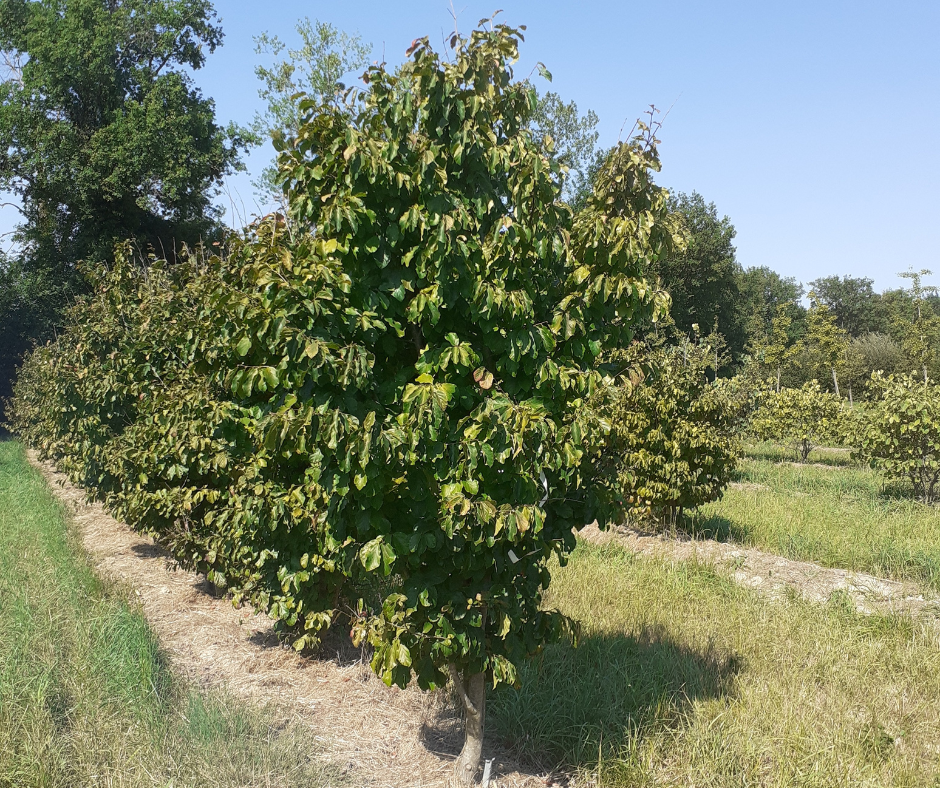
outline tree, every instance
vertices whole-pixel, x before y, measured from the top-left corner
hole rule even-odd
[[[859,455],[892,480],[903,480],[909,482],[916,497],[927,504],[935,503],[940,492],[940,388],[928,379],[920,381],[911,376],[884,376],[876,372],[872,377],[872,386],[879,395],[868,416],[860,426]]]
[[[928,370],[936,361],[940,347],[940,316],[936,315],[927,300],[928,296],[936,293],[936,288],[922,285],[922,278],[932,274],[931,270],[924,269],[917,272],[911,270],[899,274],[900,277],[911,280],[911,287],[909,293],[912,307],[910,321],[899,317],[897,327],[901,333],[901,345],[911,364],[921,372],[926,383],[929,377]]]
[[[680,337],[676,343],[652,348],[638,341],[614,356],[618,364],[628,369],[648,368],[645,379],[624,380],[602,387],[590,405],[596,415],[610,424],[608,435],[598,454],[598,462],[610,466],[601,476],[607,494],[620,500],[632,518],[677,525],[684,512],[720,498],[730,480],[740,454],[736,431],[737,408],[718,384],[707,380],[706,371],[714,364],[714,349],[708,342]]]
[[[803,345],[800,340],[793,341],[791,334],[792,319],[790,315],[790,303],[782,303],[777,306],[777,313],[772,320],[769,329],[766,334],[753,341],[751,345],[751,353],[755,360],[768,370],[773,372],[775,377],[775,391],[780,392],[782,374],[785,368],[794,362],[801,351]]]
[[[807,314],[807,325],[806,346],[815,354],[819,361],[831,374],[836,397],[840,396],[838,377],[838,372],[845,365],[848,342],[848,333],[836,324],[836,318],[827,305],[818,299],[812,290],[809,294],[811,306]]]
[[[693,332],[693,324],[709,328],[717,324],[717,329],[725,338],[732,356],[736,360],[744,353],[746,339],[745,324],[740,310],[739,267],[732,242],[736,232],[728,217],[718,218],[716,206],[694,192],[690,195],[680,194],[670,199],[670,209],[685,228],[688,238],[687,247],[653,263],[648,274],[660,277],[662,285],[670,294],[672,301],[671,314],[679,330],[690,336]]]
[[[515,683],[519,662],[573,629],[571,622],[542,604],[553,556],[563,561],[575,543],[572,527],[620,513],[599,494],[595,447],[604,440],[583,406],[610,374],[602,362],[613,349],[629,345],[636,325],[665,312],[664,298],[641,277],[651,260],[671,250],[673,239],[666,194],[651,181],[659,162],[651,129],[614,150],[598,173],[592,195],[577,216],[559,198],[559,164],[546,156],[527,128],[536,99],[529,84],[512,80],[521,31],[498,24],[452,40],[453,57],[445,61],[420,38],[401,69],[369,68],[366,91],[353,115],[331,103],[302,102],[302,124],[278,160],[292,216],[268,215],[215,259],[187,254],[179,266],[156,265],[145,277],[120,258],[90,299],[82,299],[64,336],[32,356],[16,397],[17,428],[55,457],[130,523],[158,536],[177,557],[275,616],[291,632],[296,648],[315,644],[324,629],[345,615],[357,640],[374,646],[373,668],[386,682],[434,687],[453,680],[467,712],[466,740],[456,767],[460,782],[471,783],[481,755],[487,681]],[[357,603],[357,591],[367,584],[384,596],[378,607]]]
[[[852,337],[859,337],[867,333],[882,332],[887,328],[886,313],[881,298],[873,289],[873,280],[865,278],[829,276],[816,279],[810,283],[817,300],[828,307],[833,314],[837,325]]]
[[[286,51],[286,59],[276,59],[270,66],[258,65],[254,72],[262,84],[259,95],[266,105],[264,111],[256,113],[252,128],[259,139],[278,139],[284,141],[294,138],[300,127],[302,114],[299,109],[300,98],[304,96],[318,102],[333,103],[338,109],[344,106],[343,97],[346,87],[343,77],[367,66],[372,49],[358,34],[350,35],[325,22],[312,21],[306,16],[296,24],[295,29],[300,38],[300,48],[290,49],[276,36],[266,32],[254,37],[256,53],[271,55],[278,58]],[[282,193],[275,162],[264,169],[255,184],[265,199],[282,202]]]
[[[189,76],[220,43],[223,35],[208,0],[124,0],[116,3],[103,0],[0,0],[0,47],[11,66],[0,90],[0,187],[19,196],[25,221],[19,232],[29,260],[49,265],[63,279],[79,259],[100,262],[112,259],[114,241],[131,239],[170,255],[180,244],[196,242],[214,229],[218,211],[210,204],[212,188],[236,165],[240,138],[216,126],[213,101],[203,98]]]
[[[821,443],[841,441],[847,428],[842,402],[839,397],[821,389],[817,381],[813,380],[798,388],[785,388],[778,392],[764,393],[760,398],[759,405],[751,421],[750,429],[760,439],[773,441],[793,447],[798,460],[805,462],[813,448]]]
[[[555,92],[549,91],[539,97],[530,123],[536,141],[551,138],[551,148],[545,151],[565,167],[563,195],[576,211],[583,207],[591,193],[593,180],[607,152],[596,149],[599,135],[596,129],[599,121],[597,115],[589,109],[582,117],[575,102],[566,102]]]

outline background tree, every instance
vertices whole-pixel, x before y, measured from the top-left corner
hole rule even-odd
[[[318,103],[327,102],[339,109],[343,107],[342,95],[346,88],[343,78],[367,66],[372,49],[358,34],[349,34],[327,23],[305,17],[294,26],[300,40],[299,48],[290,48],[276,36],[266,32],[254,37],[256,54],[271,55],[275,61],[270,65],[258,65],[254,72],[263,85],[258,92],[266,107],[255,115],[252,127],[258,141],[289,140],[297,135],[302,115],[299,106],[301,95]],[[282,189],[278,178],[276,164],[272,163],[265,168],[254,184],[263,199],[283,203]]]
[[[6,67],[0,87],[0,188],[17,196],[23,221],[17,229],[15,262],[4,269],[5,284],[18,293],[0,319],[7,355],[16,358],[31,337],[47,336],[69,294],[83,288],[75,264],[82,259],[93,264],[112,261],[115,241],[129,241],[171,257],[180,246],[208,239],[217,231],[219,211],[210,203],[214,189],[237,164],[243,141],[234,129],[227,131],[217,126],[213,102],[199,94],[190,75],[221,42],[222,33],[209,0],[0,0],[0,47]],[[11,369],[0,372],[8,381]]]
[[[806,349],[815,357],[816,363],[825,368],[831,375],[836,397],[840,396],[838,373],[845,367],[849,336],[847,332],[837,325],[836,317],[826,304],[818,300],[815,294],[812,290],[809,294],[811,305],[807,315]]]
[[[901,346],[911,365],[921,373],[926,384],[929,376],[929,369],[935,365],[940,351],[940,317],[934,311],[928,300],[928,296],[937,294],[934,286],[925,286],[922,281],[923,277],[932,275],[931,270],[924,269],[916,271],[910,270],[898,275],[911,281],[909,292],[911,308],[909,320],[899,315],[896,319],[896,326],[901,335]]]
[[[529,125],[537,142],[548,136],[552,141],[552,148],[547,153],[567,169],[564,179],[563,197],[577,210],[584,206],[591,193],[593,180],[607,152],[598,150],[597,145],[599,134],[597,127],[599,120],[595,113],[589,109],[582,117],[574,101],[566,102],[555,92],[549,91],[539,96]]]
[[[680,194],[671,198],[670,209],[687,233],[687,247],[652,263],[649,275],[658,277],[672,299],[671,315],[678,329],[688,336],[692,336],[694,323],[707,330],[717,324],[717,331],[725,337],[732,358],[737,361],[744,353],[747,338],[744,317],[740,310],[741,302],[739,286],[740,267],[736,260],[733,242],[735,230],[727,216],[719,219],[715,205],[706,202],[700,194],[694,192],[690,195]]]
[[[766,332],[753,340],[750,346],[751,355],[765,370],[775,377],[775,391],[780,391],[783,372],[799,355],[803,346],[802,340],[793,340],[791,330],[792,323],[791,310],[792,303],[787,302],[777,305],[777,312]]]
[[[831,276],[815,279],[810,285],[819,303],[826,305],[835,318],[836,324],[852,337],[859,337],[867,333],[885,332],[887,325],[887,314],[880,295],[873,290],[873,279],[847,276]]]

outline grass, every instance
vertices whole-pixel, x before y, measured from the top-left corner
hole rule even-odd
[[[815,452],[807,465],[778,461],[778,454],[765,447],[753,447],[738,473],[736,480],[745,484],[727,490],[722,500],[703,508],[688,521],[688,528],[699,535],[736,541],[787,557],[899,579],[911,580],[940,591],[940,507],[924,505],[884,488],[881,474],[853,463],[847,452],[834,450]]]
[[[674,564],[634,555],[617,546],[598,547],[580,544],[566,567],[554,570],[549,602],[583,623],[581,646],[554,644],[523,669],[521,690],[499,689],[488,704],[490,726],[525,757],[547,766],[563,764],[595,773],[601,786],[698,786],[731,787],[936,786],[940,760],[940,632],[935,624],[894,616],[861,616],[840,598],[822,607],[790,597],[773,603],[699,564]]]
[[[289,726],[279,731],[266,710],[248,706],[223,694],[199,692],[175,675],[141,613],[122,594],[97,579],[67,524],[67,516],[55,501],[41,476],[29,466],[18,443],[0,441],[0,786],[72,787],[77,786],[313,786],[326,785],[330,776],[319,753],[309,744],[310,732]]]

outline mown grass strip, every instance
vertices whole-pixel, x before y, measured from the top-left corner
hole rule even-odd
[[[203,694],[186,685],[173,671],[141,613],[95,575],[67,525],[67,515],[55,501],[41,476],[29,466],[19,443],[0,440],[0,786],[171,786],[326,785],[330,776],[316,750],[309,743],[309,733],[296,728],[276,729],[266,711],[249,707],[221,693]]]
[[[738,479],[746,484],[743,489],[728,489],[721,501],[703,507],[690,522],[691,530],[699,535],[738,541],[788,558],[814,561],[824,565],[917,582],[940,592],[940,507],[921,504],[883,486],[882,476],[871,469],[853,464],[847,453],[831,453],[809,458],[816,463],[803,465],[768,460],[766,451],[742,463]]]
[[[894,616],[861,616],[842,599],[820,606],[791,597],[773,601],[736,585],[705,565],[669,563],[632,554],[617,546],[598,547],[582,544],[565,568],[555,568],[549,603],[583,623],[581,646],[553,645],[523,669],[521,690],[498,689],[488,707],[493,728],[525,757],[549,766],[560,764],[601,773],[600,785],[624,787],[673,785],[829,788],[836,786],[934,786],[940,767],[940,632],[936,623]]]

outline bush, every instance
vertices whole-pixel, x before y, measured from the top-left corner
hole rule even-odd
[[[783,388],[780,392],[768,391],[761,395],[758,407],[751,421],[750,430],[757,438],[773,441],[793,449],[798,460],[805,462],[814,447],[821,444],[843,443],[846,430],[845,413],[843,401],[831,393],[822,391],[817,381],[813,380],[798,388]]]
[[[624,380],[603,390],[594,403],[595,412],[609,430],[603,452],[606,462],[606,492],[634,519],[650,518],[675,524],[684,511],[720,499],[740,456],[735,426],[741,398],[731,392],[732,385],[726,381],[709,383],[705,373],[713,361],[711,348],[706,344],[696,344],[684,339],[676,346],[653,349],[638,344],[619,358],[629,366],[646,365],[649,374],[642,382],[634,372],[634,382]]]
[[[933,382],[906,375],[886,377],[876,372],[872,377],[871,389],[878,392],[878,399],[869,407],[868,418],[858,431],[859,444],[858,455],[884,474],[888,480],[909,482],[917,499],[929,504],[936,501],[940,491],[940,386]]]

